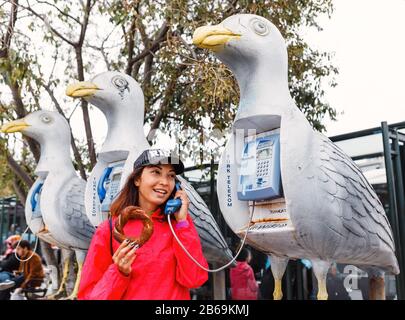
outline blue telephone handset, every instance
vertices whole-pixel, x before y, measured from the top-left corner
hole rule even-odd
[[[164,212],[167,215],[172,214],[179,210],[182,204],[181,199],[177,198],[175,199],[169,199],[166,204]],[[174,194],[177,190],[181,189],[180,186],[180,182],[176,182],[175,187]]]
[[[100,178],[97,188],[98,195],[101,203],[102,203],[105,198],[106,194],[106,191],[104,183],[109,177],[113,169],[112,167],[106,167],[103,172],[102,176]]]
[[[43,184],[43,182],[42,182],[38,184],[32,193],[30,200],[32,212],[34,212],[36,208],[38,201],[38,197],[41,191]]]

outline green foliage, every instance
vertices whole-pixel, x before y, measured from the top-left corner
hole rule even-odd
[[[91,166],[88,148],[87,147],[87,142],[82,139],[75,139],[77,148],[78,148],[79,153],[83,162],[83,165],[86,171],[86,172],[90,172],[92,168]],[[77,170],[78,172],[79,168],[78,163],[74,157],[73,159],[72,159],[75,170]]]
[[[1,139],[0,140],[0,197],[10,196],[14,193],[13,190],[12,179],[13,181],[13,175],[9,169],[7,163],[5,151],[6,144],[5,140]]]
[[[311,49],[299,35],[299,30],[304,26],[322,30],[316,19],[321,15],[331,15],[333,9],[331,0],[312,1],[308,0],[250,1],[195,1],[174,0],[170,1],[113,1],[104,10],[109,12],[112,22],[126,30],[131,29],[131,24],[135,21],[136,31],[134,55],[140,54],[149,43],[143,39],[147,37],[151,44],[165,20],[170,29],[161,45],[160,50],[153,54],[153,65],[146,69],[146,58],[139,71],[131,72],[143,85],[146,102],[146,121],[152,123],[156,115],[163,110],[164,116],[160,125],[160,129],[174,132],[185,146],[189,142],[188,152],[193,150],[192,144],[200,144],[196,137],[201,137],[203,119],[209,119],[211,124],[207,130],[217,129],[226,130],[232,124],[239,98],[239,90],[236,82],[231,73],[209,53],[205,50],[197,49],[190,45],[192,35],[196,27],[207,24],[217,24],[230,15],[241,13],[253,13],[269,19],[279,28],[288,43],[289,65],[289,77],[291,92],[299,108],[303,111],[314,128],[321,131],[325,129],[322,123],[325,116],[335,119],[336,111],[325,100],[321,83],[328,80],[328,86],[335,86],[334,77],[338,71],[331,63],[332,55]],[[128,54],[127,45],[121,49],[123,65]],[[187,137],[182,134],[184,129],[194,129],[195,133]],[[169,85],[173,86],[170,98],[164,99]]]

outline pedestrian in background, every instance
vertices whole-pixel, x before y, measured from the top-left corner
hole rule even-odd
[[[258,285],[255,279],[254,272],[252,268],[249,264],[252,258],[250,250],[244,247],[236,259],[237,263],[236,267],[231,268],[230,273],[231,295],[231,300],[258,300],[258,292],[259,290]]]

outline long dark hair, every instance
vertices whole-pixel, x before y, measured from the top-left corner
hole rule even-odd
[[[135,185],[135,181],[141,178],[141,176],[145,167],[140,167],[142,168],[135,169],[128,177],[125,184],[111,205],[110,212],[111,216],[119,216],[124,209],[129,206],[139,206],[139,188]],[[160,206],[162,215],[167,201]],[[175,187],[174,189],[169,199],[174,196],[175,191]]]

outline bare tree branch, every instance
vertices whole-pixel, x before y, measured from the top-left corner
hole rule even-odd
[[[143,24],[142,20],[138,15],[135,20],[136,26],[140,34],[145,47],[146,48],[148,47],[150,40],[146,33],[145,28],[145,27]]]
[[[9,83],[9,87],[12,93],[13,98],[15,105],[15,110],[17,114],[18,118],[22,118],[26,116],[27,113],[22,100],[21,95],[20,89],[17,83]],[[39,146],[37,142],[31,138],[24,135],[24,139],[26,140],[33,155],[36,161],[38,162],[40,157],[40,151]]]
[[[82,98],[81,102],[81,106],[82,110],[86,136],[89,153],[90,161],[92,169],[97,161],[94,142],[92,132],[89,114],[88,107],[88,102]],[[78,81],[84,81],[84,68],[82,56],[82,49],[80,46],[75,48],[76,53],[76,57],[78,76]]]
[[[33,185],[34,181],[31,178],[26,172],[15,160],[10,154],[8,150],[6,150],[6,157],[8,165],[16,176],[18,176],[29,188]]]
[[[37,3],[47,4],[47,5],[51,6],[56,9],[59,13],[66,17],[71,19],[76,22],[76,23],[81,24],[80,20],[59,9],[56,5],[47,1],[43,1],[37,0]]]
[[[84,67],[82,53],[82,48],[86,34],[87,29],[89,22],[90,11],[97,1],[87,0],[85,5],[83,4],[84,15],[83,20],[80,24],[81,26],[80,35],[78,41],[76,42],[68,39],[50,25],[49,21],[47,20],[46,16],[41,15],[34,10],[28,3],[28,7],[24,7],[29,11],[32,12],[35,16],[41,19],[48,27],[52,32],[64,41],[71,45],[75,49],[77,66],[78,80],[80,81],[84,81]],[[88,102],[82,99],[81,103],[85,130],[90,159],[91,167],[94,167],[97,161],[96,156],[95,149],[90,120],[88,109]]]
[[[140,60],[138,61],[133,65],[132,70],[132,74],[131,72],[132,77],[136,79],[138,75],[139,71],[140,68],[143,62],[144,61]]]
[[[52,78],[53,78],[53,74],[57,63],[58,51],[57,47],[56,50],[54,57],[54,61],[51,72],[50,73],[48,78],[48,82],[49,84]],[[41,77],[43,77],[41,71],[39,70],[39,71],[41,75]],[[41,69],[39,67],[38,65],[38,69]]]
[[[225,17],[235,14],[238,10],[237,6],[238,0],[233,0],[229,5],[227,9],[224,11],[224,15],[223,16]]]
[[[128,37],[128,40],[126,40],[127,44],[128,56],[128,61],[125,73],[131,76],[132,70],[131,71],[133,64],[131,66],[129,62],[132,60],[134,51],[135,43],[136,24],[136,20],[134,19],[131,24],[130,30],[127,37]],[[125,32],[124,35],[126,34]]]
[[[3,75],[3,77],[6,81],[5,82],[9,87],[11,91],[13,98],[14,103],[14,107],[18,117],[21,118],[26,115],[26,111],[22,99],[19,84],[15,81],[7,80],[7,74],[10,75],[12,74],[12,66],[10,63],[7,65],[7,69]],[[7,31],[2,41],[2,47],[0,50],[0,58],[9,59],[9,51],[12,37],[15,25],[17,19],[17,15],[18,1],[16,0],[12,2],[12,6],[11,13],[8,26]],[[40,153],[38,144],[32,139],[28,137],[24,137],[28,143],[36,161],[40,161],[39,160]]]
[[[106,51],[105,50],[105,44],[106,42],[114,31],[115,31],[116,27],[114,27],[108,35],[103,40],[101,44],[101,46],[97,46],[89,44],[87,46],[92,49],[98,51],[100,51],[104,60],[105,63],[108,70],[109,72],[111,69],[111,64],[109,60],[108,59],[108,55]],[[115,46],[111,47],[109,48],[115,48],[113,47]]]
[[[159,49],[166,39],[166,35],[169,29],[169,28],[166,22],[162,25],[162,26],[160,30],[158,32],[156,37],[154,41],[150,43],[150,45],[143,50],[140,54],[135,57],[130,61],[128,63],[127,70],[129,69],[128,68],[132,68],[133,64],[149,55],[154,53]]]
[[[17,18],[18,0],[13,0],[12,5],[10,17],[7,29],[3,38],[0,50],[0,58],[4,58],[8,56],[8,52],[10,47],[11,41],[12,36]]]
[[[178,78],[182,72],[186,69],[186,65],[182,65],[177,68],[177,69],[175,73],[173,74],[172,78],[166,88],[163,100],[160,107],[159,111],[158,111],[152,124],[150,130],[148,134],[147,139],[150,143],[153,139],[155,130],[159,127],[160,123],[167,112],[168,107],[173,95],[177,82]]]
[[[75,141],[70,124],[70,119],[66,117],[66,116],[58,101],[55,96],[53,91],[51,88],[51,78],[53,73],[53,69],[47,84],[42,81],[40,81],[42,85],[43,86],[50,97],[55,106],[55,107],[60,114],[64,117],[69,124],[69,129],[71,137],[71,145],[74,155],[74,156],[79,168],[80,176],[85,180],[87,180],[87,178],[85,170],[81,156],[79,151],[76,145]],[[43,79],[44,77],[41,71],[39,66],[37,66],[40,77]],[[54,68],[57,60],[57,54],[55,54],[54,64]],[[41,79],[36,79],[39,80]]]
[[[41,108],[39,98],[37,94],[35,94],[34,89],[32,86],[31,82],[27,83],[27,84],[29,91],[30,92],[32,97],[35,102],[35,104],[38,110],[39,109]]]
[[[61,39],[70,45],[74,47],[76,47],[78,44],[69,39],[63,35],[53,27],[50,24],[46,16],[47,15],[42,15],[37,12],[28,4],[28,7],[24,6],[20,6],[22,7],[30,12],[35,16],[43,21],[49,30]]]
[[[77,65],[78,79],[80,81],[84,81],[84,67],[82,55],[82,47],[84,40],[87,28],[89,22],[89,18],[90,12],[95,3],[90,0],[87,0],[85,8],[85,12],[78,44],[75,48]],[[91,168],[93,168],[97,161],[95,150],[94,140],[93,138],[90,120],[88,109],[88,102],[82,99],[81,104],[86,135],[87,142],[89,153]]]
[[[196,52],[186,41],[181,35],[176,32],[175,34],[176,36],[191,53],[193,58],[193,59],[197,61],[198,60]]]
[[[83,21],[81,24],[81,30],[79,39],[77,43],[77,46],[82,47],[87,29],[89,21],[90,12],[95,3],[95,0],[93,3],[91,0],[87,0],[84,12],[84,16]]]
[[[27,194],[24,189],[20,186],[18,179],[14,176],[12,183],[13,184],[13,188],[18,198],[22,204],[25,204],[27,196]]]
[[[147,55],[145,59],[144,72],[144,79],[142,84],[144,92],[145,91],[147,90],[149,86],[151,81],[152,75],[153,58],[154,58],[152,54],[151,55]]]
[[[101,54],[106,65],[107,70],[110,71],[111,71],[112,67],[111,68],[111,63],[109,62],[107,52],[106,54],[105,50],[103,46],[98,47],[90,44],[88,44],[88,47],[96,51],[99,51]]]

